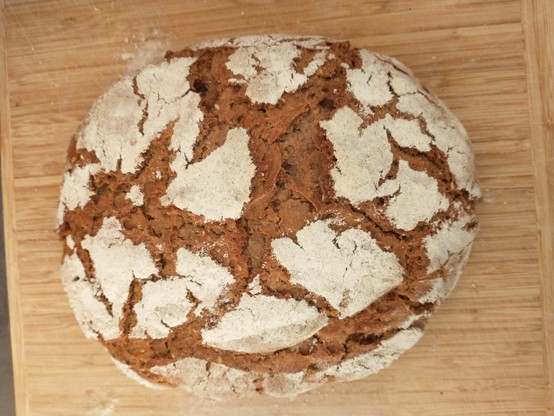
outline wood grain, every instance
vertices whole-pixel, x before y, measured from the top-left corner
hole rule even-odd
[[[554,413],[554,366],[553,362],[554,352],[554,91],[554,1],[543,0],[535,2],[527,1],[523,3],[523,25],[526,42],[526,53],[529,93],[530,130],[532,139],[537,218],[539,225],[539,242],[542,294],[544,341],[544,364],[547,393],[546,398],[546,408],[550,413]]]
[[[29,414],[23,407],[26,403],[25,390],[20,387],[25,385],[25,364],[23,334],[21,309],[20,305],[21,299],[19,287],[19,272],[16,239],[15,199],[13,158],[11,142],[9,94],[8,89],[8,74],[6,30],[6,22],[4,13],[5,7],[4,0],[0,0],[0,132],[0,163],[2,183],[3,217],[3,225],[5,245],[6,270],[10,323],[10,334],[12,346],[13,374],[15,407],[17,414]]]
[[[3,192],[18,415],[222,415],[412,415],[552,415],[553,277],[552,250],[554,196],[553,185],[552,33],[553,17],[551,0],[473,0],[321,1],[220,0],[216,1],[136,1],[6,0],[2,10],[4,32],[0,52],[0,119]],[[395,56],[411,67],[423,82],[443,99],[467,127],[476,152],[476,163],[484,198],[479,206],[480,229],[467,270],[453,294],[434,316],[422,341],[389,369],[362,381],[326,386],[291,401],[265,398],[216,403],[199,400],[181,391],[149,391],[119,373],[99,344],[85,339],[75,322],[59,279],[61,247],[52,231],[67,144],[95,98],[132,67],[175,48],[208,38],[263,32],[315,34],[351,40],[353,44]]]

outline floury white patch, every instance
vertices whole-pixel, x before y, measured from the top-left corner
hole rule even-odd
[[[388,72],[389,66],[376,55],[364,50],[360,50],[359,55],[362,61],[362,65],[360,69],[347,69],[347,81],[349,90],[363,106],[362,111],[367,114],[373,114],[372,107],[378,107],[387,104],[393,97],[388,85],[389,77]]]
[[[179,248],[177,252],[177,257],[176,270],[180,277],[186,281],[186,286],[198,302],[195,312],[198,316],[205,309],[213,311],[216,306],[217,299],[223,295],[229,286],[234,281],[234,277],[226,268],[221,266],[208,256],[203,256],[192,252],[184,248]]]
[[[61,190],[60,200],[57,213],[57,225],[60,226],[62,224],[64,215],[66,210],[73,210],[79,207],[84,207],[89,201],[93,194],[93,192],[89,186],[89,182],[94,175],[100,170],[100,166],[97,164],[90,164],[83,167],[77,167],[71,172],[66,172]]]
[[[206,396],[216,400],[236,396],[238,391],[240,396],[249,396],[253,394],[253,383],[255,379],[262,379],[264,387],[268,395],[279,397],[291,397],[316,388],[328,377],[341,381],[350,381],[360,379],[377,372],[388,366],[403,353],[413,347],[421,338],[423,334],[420,329],[410,328],[399,332],[390,338],[382,342],[372,351],[354,358],[346,360],[323,371],[317,372],[309,375],[303,371],[295,373],[285,372],[270,376],[254,372],[247,372],[235,369],[223,364],[210,364],[206,361],[194,358],[186,358],[167,365],[153,367],[152,372],[159,375],[163,375],[186,390],[201,396]]]
[[[337,195],[347,198],[356,205],[381,197],[391,197],[385,213],[397,227],[404,230],[413,230],[420,221],[428,221],[436,214],[448,208],[449,202],[439,191],[437,181],[425,173],[413,170],[406,161],[400,159],[398,172],[395,179],[385,179],[392,167],[393,155],[387,136],[387,130],[401,143],[410,147],[426,147],[430,138],[420,131],[418,122],[406,121],[396,121],[390,117],[362,128],[363,119],[347,106],[336,111],[332,119],[320,123],[333,147],[337,162],[331,173]]]
[[[103,303],[98,299],[97,295],[98,291],[96,285],[86,279],[85,271],[82,263],[77,254],[73,254],[64,258],[61,270],[62,280],[72,308],[77,320],[83,331],[88,338],[95,338],[99,335],[108,340],[117,338],[120,334],[119,325],[117,318],[110,314]]]
[[[275,105],[284,93],[290,93],[295,91],[303,84],[325,63],[328,48],[322,38],[293,38],[283,42],[283,37],[259,36],[240,38],[238,41],[229,41],[228,45],[237,47],[234,53],[230,55],[226,67],[238,77],[230,81],[237,84],[247,83],[246,95],[255,103],[263,103]],[[301,47],[312,48],[316,51],[314,57],[302,72],[298,72],[294,67],[294,61],[300,57]]]
[[[348,199],[356,205],[380,196],[379,187],[380,181],[384,179],[391,168],[393,160],[393,154],[388,141],[386,132],[381,124],[373,124],[363,128],[363,120],[355,111],[348,107],[342,107],[336,111],[331,119],[320,123],[321,127],[325,130],[327,139],[333,144],[334,155],[337,161],[335,167],[331,170],[331,174],[337,195]]]
[[[151,367],[152,373],[163,376],[167,379],[183,388],[187,391],[200,396],[209,397],[215,399],[229,398],[237,395],[242,396],[252,394],[255,388],[253,375],[246,371],[236,369],[217,363],[210,363],[202,359],[198,359],[193,357],[188,357],[169,364]]]
[[[58,229],[63,242],[62,280],[77,321],[88,338],[99,338],[109,349],[118,368],[148,388],[178,386],[195,395],[217,399],[262,394],[290,398],[330,381],[356,380],[379,371],[418,342],[428,318],[455,285],[468,258],[476,228],[474,213],[478,189],[474,177],[473,156],[467,135],[458,120],[414,78],[410,70],[394,59],[324,38],[286,35],[257,35],[211,41],[174,53],[123,78],[97,100],[72,142],[58,209]]]
[[[367,353],[351,359],[346,360],[339,364],[331,367],[323,371],[321,376],[332,376],[344,381],[356,380],[375,373],[388,366],[404,352],[413,347],[420,339],[423,334],[422,331],[416,328],[401,330],[396,334],[390,338],[381,342],[377,348]]]
[[[277,239],[272,242],[272,251],[281,264],[289,271],[292,283],[302,285],[312,292],[324,297],[339,311],[341,318],[349,317],[364,309],[377,299],[401,283],[403,279],[403,270],[394,254],[383,251],[370,234],[354,229],[347,230],[340,234],[336,234],[325,221],[317,221],[301,229],[296,235],[297,243],[287,238]]]
[[[135,279],[146,279],[158,272],[150,253],[144,244],[135,245],[124,236],[120,222],[114,216],[105,219],[101,228],[95,236],[86,236],[80,245],[88,251],[93,265],[98,286],[104,296],[111,304],[111,315],[117,324],[123,315],[123,307],[127,299],[131,282]]]
[[[186,279],[172,278],[167,280],[150,281],[145,283],[142,287],[142,299],[135,305],[133,309],[136,315],[137,322],[130,335],[133,338],[146,338],[146,336],[154,338],[163,338],[169,335],[171,328],[180,325],[186,321],[188,312],[192,309],[193,305],[188,298],[188,287]]]
[[[133,185],[129,191],[126,195],[126,198],[132,202],[134,206],[140,206],[144,204],[144,195],[138,185]]]
[[[227,313],[214,328],[202,330],[202,339],[209,345],[226,350],[254,353],[270,352],[295,345],[313,335],[327,324],[328,318],[306,302],[292,299],[280,299],[270,296],[245,294],[236,309]]]
[[[475,199],[481,195],[475,180],[473,153],[465,130],[461,123],[454,117],[448,117],[448,111],[442,102],[437,98],[431,98],[421,91],[414,94],[403,95],[399,99],[397,105],[398,110],[417,117],[421,117],[425,120],[428,132],[434,137],[432,142],[446,155],[449,168],[454,176],[458,187],[467,190]]]
[[[249,137],[245,129],[238,128],[229,130],[225,143],[211,153],[203,160],[194,164],[190,164],[182,158],[177,158],[171,167],[177,172],[177,176],[167,189],[167,194],[162,199],[163,205],[173,204],[182,209],[186,209],[196,214],[205,216],[206,220],[213,221],[225,220],[229,218],[236,219],[240,218],[244,206],[247,202],[249,197],[252,179],[255,173],[255,167],[251,159],[248,147]]]
[[[198,108],[198,99],[196,94],[191,92],[187,77],[189,70],[195,59],[189,58],[180,58],[172,61],[149,65],[138,73],[136,77],[127,76],[117,83],[95,103],[77,139],[77,148],[83,148],[95,153],[103,170],[108,171],[118,170],[118,164],[122,173],[134,173],[142,160],[142,155],[148,148],[152,140],[171,122],[175,122],[175,129],[180,132],[198,121],[198,116],[191,115],[191,109]],[[149,113],[143,123],[144,112]],[[139,91],[133,90],[135,82]],[[192,113],[197,114],[193,109]]]
[[[475,228],[469,228],[472,218],[468,215],[462,215],[458,220],[445,222],[434,234],[425,238],[425,245],[429,256],[430,262],[428,269],[429,273],[434,272],[447,263],[452,253],[458,254],[471,245],[475,236]]]

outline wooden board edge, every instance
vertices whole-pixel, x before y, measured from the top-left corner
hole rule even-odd
[[[551,78],[554,73],[554,2],[550,0],[522,0],[522,25],[525,42],[525,57],[527,64],[527,74],[531,140],[534,165],[534,179],[538,229],[543,314],[544,346],[544,361],[547,414],[551,414],[554,409],[554,288],[554,119],[554,85]]]
[[[8,77],[8,60],[6,30],[6,8],[4,0],[0,0],[0,163],[2,183],[3,219],[5,246],[6,270],[10,324],[14,386],[15,406],[17,415],[27,415],[27,400],[25,376],[25,357],[24,350],[22,310],[20,305],[19,274],[16,239],[15,208],[13,178],[13,163],[11,143],[10,112]]]

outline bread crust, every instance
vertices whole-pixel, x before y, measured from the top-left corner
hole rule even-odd
[[[380,370],[417,342],[431,313],[452,290],[466,262],[477,227],[474,208],[480,193],[474,176],[473,155],[466,132],[456,117],[397,60],[324,38],[266,35],[217,40],[167,54],[163,60],[125,77],[99,98],[71,142],[58,213],[58,232],[65,244],[62,278],[76,317],[86,335],[101,341],[122,369],[150,385],[180,386],[195,394],[217,398],[263,393],[278,396],[294,396],[328,381],[357,379]]]

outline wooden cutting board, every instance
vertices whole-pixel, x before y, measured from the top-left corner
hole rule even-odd
[[[380,415],[552,415],[554,293],[553,288],[553,87],[553,0],[506,1],[436,0],[364,1],[141,1],[0,0],[2,14],[0,78],[1,150],[11,322],[18,415]],[[177,390],[150,391],[120,374],[98,342],[86,340],[74,320],[59,279],[60,249],[53,227],[67,144],[95,98],[124,73],[163,54],[165,48],[177,48],[208,38],[264,32],[315,34],[351,40],[352,44],[395,56],[411,67],[427,86],[445,100],[467,128],[474,145],[483,198],[479,206],[480,229],[467,270],[450,299],[435,313],[421,342],[388,369],[371,378],[351,383],[328,385],[291,401],[263,397],[220,403],[197,399]]]

